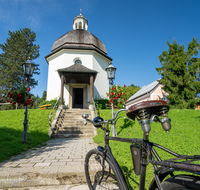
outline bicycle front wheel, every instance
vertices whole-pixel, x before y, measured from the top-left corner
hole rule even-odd
[[[103,189],[110,190],[118,190],[122,189],[121,187],[121,183],[119,180],[118,174],[117,174],[115,169],[114,166],[110,160],[106,157],[105,162],[103,167],[103,153],[97,150],[98,149],[93,149],[87,153],[85,160],[85,174],[88,185],[90,190],[105,190]],[[104,172],[103,170],[104,167]]]

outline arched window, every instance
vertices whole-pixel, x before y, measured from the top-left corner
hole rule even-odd
[[[79,22],[79,29],[82,29],[82,22]]]
[[[77,63],[82,64],[81,60],[77,59],[75,62],[76,65]]]

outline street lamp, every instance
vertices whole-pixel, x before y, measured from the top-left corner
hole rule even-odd
[[[36,65],[31,62],[30,59],[30,57],[26,62],[22,64],[24,70],[25,78],[26,82],[27,80],[27,98],[29,94],[28,88],[29,84],[29,79],[32,75]],[[23,143],[27,143],[27,139],[28,123],[27,117],[28,109],[28,105],[26,105],[25,108],[25,113],[24,111],[25,117],[23,125],[24,123],[24,129],[22,137],[22,141]]]
[[[116,69],[111,63],[105,70],[106,70],[110,85],[111,85],[111,89],[112,87],[113,83],[114,85],[113,81],[115,77],[115,73]],[[117,137],[117,133],[115,128],[115,124],[113,121],[111,127],[112,133],[112,135],[113,137]],[[113,119],[115,115],[113,103],[111,101],[112,111],[112,117]]]
[[[112,86],[113,84],[113,79],[115,78],[115,74],[116,68],[111,64],[104,70],[106,70],[110,85]]]

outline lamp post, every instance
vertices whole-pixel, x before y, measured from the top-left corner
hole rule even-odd
[[[112,63],[104,70],[106,70],[110,85],[111,85],[111,89],[112,87],[113,83],[114,85],[113,81],[115,77],[115,73],[116,69],[112,64]],[[117,137],[117,133],[115,127],[115,121],[113,121],[111,126],[112,134],[113,137]],[[111,101],[112,111],[112,118],[114,118],[115,114],[114,110],[114,106],[112,102]]]
[[[26,82],[27,80],[27,88],[29,85],[29,79],[32,75],[35,68],[35,64],[34,64],[30,61],[30,57],[22,66],[23,66],[25,77]],[[27,117],[28,109],[28,105],[26,105],[25,108],[25,113],[24,111],[25,117],[23,125],[24,123],[24,129],[22,137],[22,143],[27,143],[27,139],[28,123]],[[27,89],[27,98],[29,94],[28,88]]]

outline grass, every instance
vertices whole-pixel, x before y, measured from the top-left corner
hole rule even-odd
[[[168,134],[162,128],[161,124],[153,122],[151,125],[151,130],[149,138],[150,141],[161,145],[175,152],[180,154],[195,155],[199,155],[200,153],[199,139],[200,135],[200,110],[178,110],[170,110],[168,115],[171,120],[171,124],[172,128]],[[139,176],[136,176],[133,170],[133,166],[130,149],[130,144],[121,142],[114,141],[110,141],[110,145],[112,149],[113,155],[114,155],[124,171],[125,175],[132,187],[129,187],[129,189],[139,189]],[[130,138],[143,138],[143,133],[141,127],[137,121],[134,122],[129,120],[119,119],[116,126],[116,129],[119,137]],[[152,164],[148,164],[147,168],[146,181],[145,187],[148,187],[154,177]],[[98,128],[98,135],[94,139],[95,142],[102,146],[104,145],[103,136],[104,135],[102,130]],[[105,120],[111,118],[111,110],[102,110],[100,116]],[[156,149],[163,160],[172,156],[164,152]],[[120,114],[121,116],[125,116],[125,112]]]
[[[24,145],[21,141],[24,128],[23,121],[24,123],[24,109],[19,109],[17,110],[12,110],[0,111],[0,162],[1,162],[7,159],[11,156],[19,154],[23,151],[25,151],[40,146],[45,145],[45,142],[49,140],[48,134],[49,126],[49,115],[51,111],[50,109],[44,110],[39,110],[29,109],[28,112],[28,143]]]

